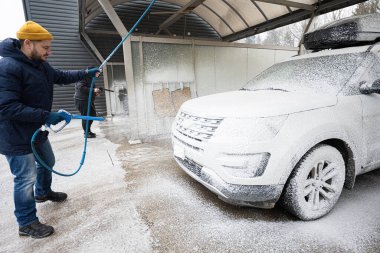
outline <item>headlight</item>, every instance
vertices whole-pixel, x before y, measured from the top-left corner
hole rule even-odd
[[[215,134],[220,138],[225,139],[229,139],[234,138],[244,142],[249,141],[253,141],[258,142],[268,140],[274,138],[277,134],[285,122],[289,115],[282,115],[280,116],[269,117],[263,118],[225,118],[219,127]]]
[[[218,163],[223,167],[224,172],[234,177],[247,178],[251,178],[261,176],[264,172],[270,157],[270,153],[258,153],[254,154],[224,154],[220,156],[216,159]]]

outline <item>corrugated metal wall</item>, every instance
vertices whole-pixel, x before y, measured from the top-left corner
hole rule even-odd
[[[82,43],[79,36],[79,19],[78,4],[77,0],[61,0],[57,1],[47,0],[23,0],[26,14],[28,20],[32,20],[39,23],[47,29],[54,35],[52,55],[49,58],[49,63],[54,67],[63,70],[68,70],[83,69],[91,65],[101,65],[96,59]],[[72,113],[77,112],[74,103],[73,95],[74,93],[74,84],[62,86],[56,85],[54,93],[53,111],[64,109]],[[105,96],[101,96],[96,99],[95,104],[98,112],[101,116],[106,114],[106,107]],[[96,82],[97,87],[104,87],[103,78],[99,78]]]

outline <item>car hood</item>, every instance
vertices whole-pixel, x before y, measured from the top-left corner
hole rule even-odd
[[[287,92],[279,90],[261,90],[253,91],[242,90],[238,91],[228,92],[206,96],[186,101],[182,106],[181,111],[196,115],[207,117],[237,117],[241,118],[246,117],[267,117],[276,116],[311,110],[336,105],[337,101],[337,97],[333,94],[320,94],[308,92]]]

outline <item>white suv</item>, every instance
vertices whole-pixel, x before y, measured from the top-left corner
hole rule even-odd
[[[380,42],[369,45],[322,51],[295,57],[288,61],[274,65],[260,74],[252,80],[241,90],[202,97],[185,102],[179,110],[172,128],[172,140],[175,159],[185,172],[229,203],[265,208],[272,208],[279,199],[285,208],[301,219],[306,220],[316,219],[328,213],[337,201],[344,185],[348,188],[353,188],[356,175],[380,167],[380,95],[375,93],[380,91]]]

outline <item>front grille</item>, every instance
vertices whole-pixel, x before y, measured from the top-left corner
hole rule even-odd
[[[198,176],[199,178],[201,175],[201,171],[203,167],[203,166],[197,163],[192,160],[187,158],[183,159],[176,157],[181,163],[183,165],[194,174]]]
[[[185,142],[178,138],[179,137],[174,136],[175,139],[180,142],[184,145],[194,150],[203,152],[204,151],[203,149],[189,144]]]
[[[200,142],[207,140],[211,138],[223,119],[221,118],[209,118],[199,117],[182,112],[177,116],[176,126],[176,130],[181,134],[185,136]]]

